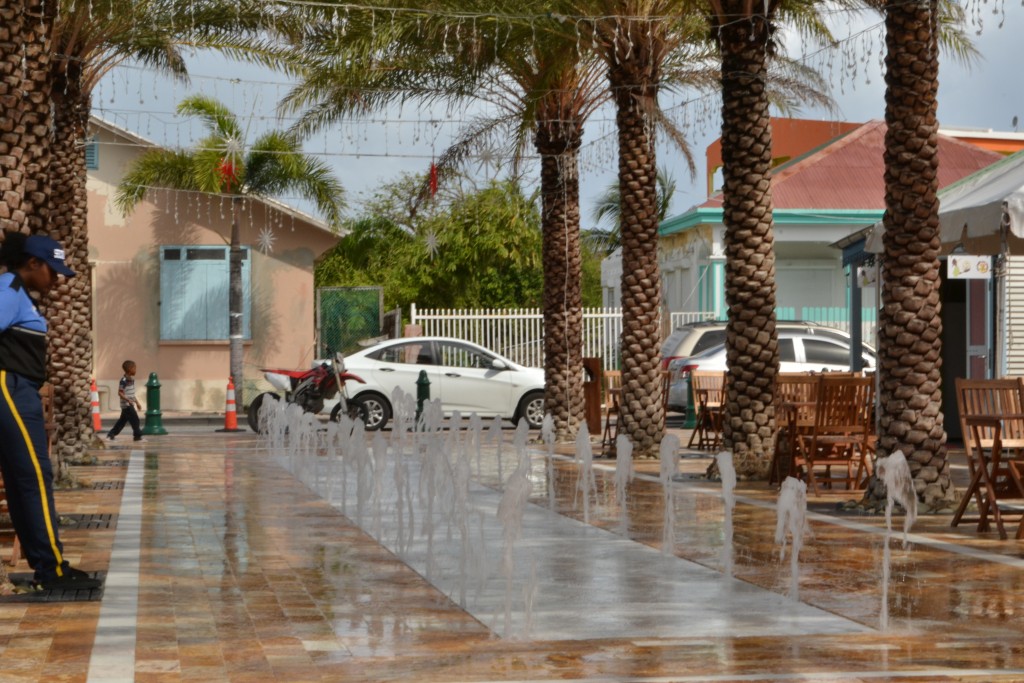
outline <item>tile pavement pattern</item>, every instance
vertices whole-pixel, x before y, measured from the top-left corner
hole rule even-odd
[[[928,516],[916,525],[908,549],[894,542],[889,631],[879,632],[883,519],[812,514],[811,532],[801,556],[800,604],[785,626],[761,629],[736,626],[750,611],[720,588],[710,594],[716,616],[700,608],[701,593],[713,589],[679,575],[679,595],[693,594],[689,630],[682,634],[617,632],[613,625],[586,638],[566,639],[549,632],[534,640],[502,639],[280,467],[252,435],[186,433],[153,439],[124,466],[80,467],[75,472],[86,486],[57,494],[58,511],[83,515],[117,515],[116,529],[67,528],[63,535],[70,562],[108,575],[101,602],[33,603],[0,601],[0,681],[559,681],[568,679],[614,681],[1024,681],[1024,565],[1021,542],[948,526],[949,516]],[[740,486],[734,541],[735,577],[746,584],[738,594],[771,601],[789,590],[789,566],[774,544],[774,493],[759,482]],[[714,483],[681,484],[676,496],[675,555],[714,571],[721,569],[722,509]],[[662,493],[655,480],[640,478],[631,486],[626,542],[609,472],[599,472],[597,503],[589,508],[591,526],[605,530],[608,543],[661,546]],[[581,609],[582,619],[608,623],[616,607],[607,596],[640,588],[630,572],[653,556],[640,547],[590,582],[595,609]],[[556,468],[556,510],[565,517],[551,528],[580,524],[573,463],[561,460]],[[546,542],[571,560],[564,564],[571,574],[574,557],[550,538]],[[101,459],[125,458],[125,451],[102,452]],[[117,480],[123,488],[92,485]]]

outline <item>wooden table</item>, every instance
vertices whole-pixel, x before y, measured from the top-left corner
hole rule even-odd
[[[1008,447],[1003,441],[1004,424],[1008,421],[1024,421],[1024,414],[1015,413],[1000,415],[971,415],[964,418],[974,445],[973,455],[975,459],[972,478],[951,523],[951,527],[956,527],[962,519],[972,497],[977,501],[979,514],[977,530],[981,532],[989,530],[989,513],[994,520],[1001,539],[1007,539],[1002,512],[998,509],[1000,500],[1015,499],[1024,499],[1024,484],[1021,479],[1024,468],[1024,459],[1017,449]],[[985,443],[981,432],[986,429],[992,430],[993,437],[991,447]],[[1017,539],[1024,538],[1024,514],[1022,514],[1016,534]]]

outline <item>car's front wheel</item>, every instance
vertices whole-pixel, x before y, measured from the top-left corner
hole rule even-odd
[[[349,404],[359,405],[360,416],[363,420],[365,431],[374,431],[384,428],[392,417],[392,411],[389,401],[379,394],[373,393],[365,393],[348,400]]]
[[[516,424],[521,419],[526,419],[528,426],[532,429],[540,429],[542,425],[545,413],[544,396],[544,392],[531,392],[522,398],[517,409],[515,419]]]

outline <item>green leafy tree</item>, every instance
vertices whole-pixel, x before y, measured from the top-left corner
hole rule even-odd
[[[421,179],[407,177],[379,192],[367,205],[365,215],[345,222],[346,237],[320,261],[316,271],[316,286],[384,286],[385,308],[407,308],[411,303],[430,308],[495,308],[537,306],[542,288],[540,216],[534,198],[524,194],[516,182],[496,180],[478,191],[454,193],[415,212],[409,210]]]
[[[179,115],[199,117],[208,129],[208,135],[189,150],[153,149],[133,161],[119,185],[115,199],[116,204],[126,215],[152,190],[187,190],[214,194],[230,198],[233,206],[230,239],[229,302],[230,374],[237,379],[243,378],[242,315],[242,251],[240,243],[239,215],[242,201],[247,197],[267,198],[285,193],[294,193],[312,203],[332,227],[337,228],[341,225],[344,193],[339,181],[322,161],[301,151],[301,140],[292,132],[268,131],[246,146],[242,129],[235,115],[215,99],[200,94],[182,100],[177,109]],[[243,405],[242,384],[239,380],[235,394],[239,405]]]

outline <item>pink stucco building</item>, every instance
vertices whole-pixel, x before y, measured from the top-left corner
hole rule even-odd
[[[93,118],[87,150],[90,254],[93,282],[94,371],[104,411],[117,408],[117,386],[123,359],[136,360],[140,385],[155,371],[160,379],[163,411],[222,411],[230,366],[227,330],[227,276],[231,210],[230,201],[195,193],[171,191],[153,192],[126,217],[114,205],[115,190],[130,161],[155,144],[113,125]],[[247,398],[263,385],[261,367],[309,367],[314,355],[315,318],[314,263],[340,239],[322,221],[278,202],[247,199],[242,203],[241,242],[247,249],[244,270],[246,313],[244,380]]]

